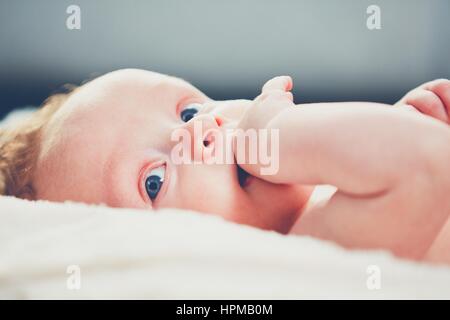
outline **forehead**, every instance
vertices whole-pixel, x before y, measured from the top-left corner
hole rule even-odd
[[[71,131],[78,131],[95,127],[99,130],[102,126],[110,126],[112,121],[117,125],[126,122],[136,120],[142,120],[142,114],[150,115],[164,108],[169,108],[182,95],[194,95],[204,97],[203,93],[185,81],[181,79],[149,71],[134,69],[125,69],[106,74],[88,83],[77,89],[54,115],[47,125],[44,134],[49,140],[53,140],[57,137],[73,135]]]
[[[134,69],[125,69],[106,74],[84,85],[68,99],[62,108],[55,114],[53,123],[48,124],[50,128],[54,123],[75,124],[82,126],[94,121],[98,126],[102,123],[107,123],[108,118],[121,118],[123,122],[128,118],[136,118],[140,112],[147,114],[160,111],[165,108],[169,108],[181,98],[194,96],[208,99],[203,93],[189,83],[181,79],[149,71]]]
[[[71,97],[67,103],[66,111],[70,112],[74,105],[79,110],[99,108],[113,106],[121,102],[128,104],[132,101],[137,103],[139,98],[145,98],[144,102],[148,102],[161,99],[166,100],[170,99],[172,95],[178,95],[183,92],[188,93],[202,95],[200,91],[184,80],[174,77],[144,70],[132,69],[126,69],[109,73],[90,82],[85,85],[75,94]]]
[[[189,89],[195,89],[191,84],[179,78],[155,72],[138,69],[124,69],[108,73],[90,82],[86,87],[89,85],[107,88],[113,91],[117,86],[134,87],[134,86],[151,88],[157,86],[170,86]]]

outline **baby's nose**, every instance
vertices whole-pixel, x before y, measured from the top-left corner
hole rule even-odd
[[[199,114],[209,114],[215,117],[216,121],[219,126],[223,126],[227,127],[234,122],[239,119],[243,112],[242,111],[243,109],[241,104],[236,104],[234,100],[225,101],[211,101],[204,103],[203,107]]]
[[[222,121],[219,117],[209,114],[202,113],[195,116],[183,125],[182,130],[188,129],[189,134],[190,138],[189,140],[192,159],[195,161],[201,161],[205,155],[205,149],[207,148],[213,150],[214,146],[213,142],[215,134],[223,134],[217,130],[221,127]]]
[[[217,108],[216,107],[215,102],[207,102],[202,104],[202,108],[200,108],[200,111],[190,120],[196,121],[200,121],[208,123],[208,122],[215,121],[215,123],[219,128],[226,121],[221,115],[216,112]]]
[[[251,100],[238,99],[240,100],[213,101],[208,103],[207,108],[212,108],[208,111],[211,113],[218,116],[222,121],[221,125],[231,126],[235,122],[239,121],[242,117],[247,109],[248,109],[252,102]]]
[[[193,127],[197,123],[201,123],[202,128],[203,130],[214,129],[218,128],[222,125],[223,121],[218,115],[210,114],[211,113],[204,114],[206,113],[202,113],[197,115],[187,122],[188,127]]]

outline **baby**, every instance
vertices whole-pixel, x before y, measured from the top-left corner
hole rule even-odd
[[[70,94],[53,96],[21,127],[0,132],[0,193],[28,199],[66,200],[120,207],[148,209],[171,207],[195,210],[219,215],[228,220],[278,232],[308,235],[333,241],[348,248],[377,248],[389,250],[398,256],[412,259],[450,263],[450,225],[449,221],[450,205],[450,176],[448,168],[450,163],[450,80],[434,80],[411,91],[394,106],[361,102],[329,103],[294,105],[291,91],[293,83],[289,77],[276,77],[265,84],[259,97],[254,100],[213,101],[200,91],[181,79],[143,70],[126,69],[109,73],[75,89]],[[236,152],[236,139],[225,140],[227,145],[221,145],[211,136],[195,136],[195,126],[201,124],[204,131],[275,130],[280,138],[267,144],[276,143],[279,161],[278,171],[263,175],[261,162],[245,162],[207,163],[205,157],[217,148],[230,148]],[[177,144],[172,135],[178,129],[192,134],[191,150],[202,155],[202,160],[179,164],[174,162],[173,151]],[[331,184],[338,189],[329,200],[315,206],[306,205],[315,185]]]

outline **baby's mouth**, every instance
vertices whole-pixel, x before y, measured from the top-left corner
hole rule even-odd
[[[237,169],[237,173],[239,185],[243,188],[249,185],[251,175],[249,174],[245,171],[237,164],[236,165]]]

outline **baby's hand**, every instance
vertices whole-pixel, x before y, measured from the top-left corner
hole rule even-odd
[[[412,107],[422,113],[444,122],[450,124],[450,118],[449,114],[450,110],[450,80],[446,79],[438,79],[427,83],[426,83],[414,89],[406,94],[400,101],[396,103],[396,106],[408,107]]]
[[[265,128],[269,121],[275,117],[280,112],[286,108],[294,106],[292,93],[290,91],[293,85],[291,77],[287,76],[278,76],[266,82],[262,89],[262,93],[253,101],[239,122],[237,127],[244,130],[251,129],[261,129]]]

